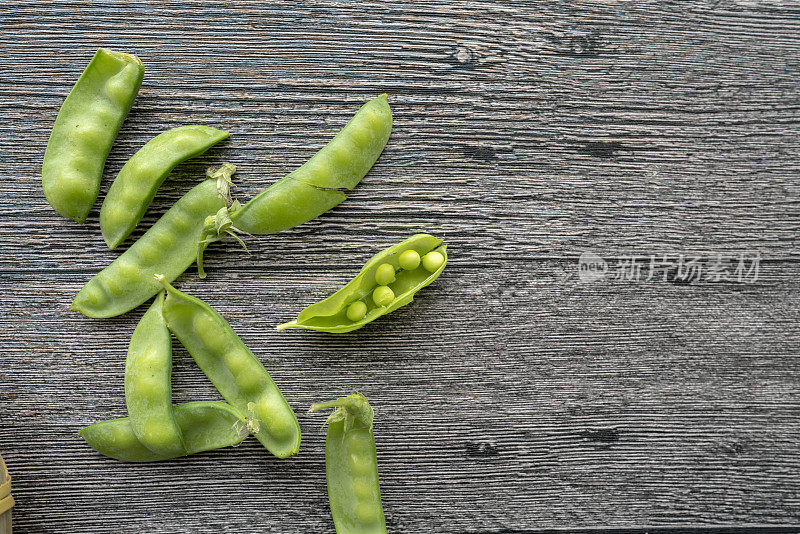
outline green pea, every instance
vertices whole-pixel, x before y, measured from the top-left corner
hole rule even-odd
[[[82,202],[92,194],[93,183],[78,171],[67,168],[64,172],[60,179],[59,186],[59,203],[72,205]]]
[[[422,259],[422,264],[424,268],[428,271],[432,273],[436,271],[443,264],[445,260],[444,256],[439,252],[433,251],[426,254]]]
[[[330,508],[336,531],[351,533],[385,533],[386,529],[379,488],[377,459],[373,429],[373,411],[363,394],[356,394],[311,406],[310,412],[331,408],[336,410],[327,418],[326,455],[326,475]]]
[[[374,137],[372,130],[368,125],[364,125],[359,128],[354,130],[352,134],[353,140],[356,145],[365,148],[370,146],[373,141]],[[380,122],[375,123],[380,125]]]
[[[114,297],[118,297],[122,295],[124,288],[121,280],[116,278],[111,278],[109,277],[105,279],[105,283],[108,294]]]
[[[371,480],[363,478],[358,478],[354,477],[352,483],[352,492],[358,501],[368,501],[374,497],[374,487]]]
[[[145,376],[139,379],[136,388],[136,396],[149,400],[158,397],[165,391],[160,381],[161,377],[156,375],[154,370],[153,374]]]
[[[120,278],[125,279],[136,276],[138,273],[139,266],[131,262],[121,261],[118,266]]]
[[[198,268],[202,263],[202,254],[208,243],[239,232],[256,235],[272,234],[298,226],[319,216],[344,201],[347,197],[343,191],[352,189],[362,180],[381,154],[390,136],[392,125],[392,113],[385,93],[364,104],[331,141],[301,166],[257,195],[239,209],[229,211],[230,224],[222,228],[210,223],[204,229],[198,254]]]
[[[256,417],[262,422],[254,435],[271,453],[280,458],[287,457],[297,453],[300,443],[300,428],[294,413],[261,363],[243,343],[223,317],[207,304],[196,298],[179,291],[169,284],[164,277],[158,277],[167,292],[162,309],[168,328],[176,336],[223,397],[232,405],[243,412],[248,412],[252,407]],[[251,376],[242,382],[239,378],[246,365]],[[231,368],[226,366],[233,360],[247,360],[235,362]]]
[[[375,507],[372,503],[366,502],[361,502],[356,505],[354,511],[355,519],[361,523],[366,524],[370,524],[380,520],[379,514],[383,514],[381,509]]]
[[[394,300],[395,296],[393,291],[389,287],[385,286],[378,286],[373,292],[372,296],[373,300],[377,306],[384,307],[388,306]]]
[[[106,210],[105,218],[108,220],[119,220],[124,219],[126,215],[125,215],[124,211],[121,206],[117,206],[112,209]]]
[[[370,466],[364,464],[362,460],[362,455],[356,452],[350,452],[348,456],[348,463],[350,470],[359,475],[365,468]]]
[[[139,75],[140,66],[134,63],[129,63],[121,71],[106,82],[105,89],[106,94],[113,104],[120,106],[126,105],[130,97],[130,80],[135,78]]]
[[[347,434],[344,439],[345,439],[348,448],[352,451],[359,452],[368,452],[369,448],[369,441],[364,434],[360,433],[353,432]]]
[[[70,308],[90,317],[101,318],[113,317],[130,311],[158,293],[163,287],[153,278],[156,273],[163,274],[168,281],[174,280],[196,260],[197,242],[202,230],[206,216],[213,214],[226,204],[226,199],[220,197],[216,179],[212,178],[204,181],[196,186],[175,203],[147,232],[113,262],[85,285],[74,299]],[[107,280],[113,280],[121,289],[121,293],[102,300],[90,297],[102,291]]]
[[[169,457],[185,455],[186,447],[181,430],[174,417],[171,399],[171,370],[172,352],[170,335],[162,313],[164,294],[162,290],[136,326],[129,345],[125,371],[125,395],[131,428],[141,444],[154,453]]]
[[[344,333],[360,328],[365,324],[412,302],[415,294],[438,278],[446,265],[447,257],[446,246],[442,245],[442,241],[428,234],[417,234],[401,242],[377,253],[368,261],[357,275],[341,289],[321,301],[307,307],[300,312],[295,320],[277,326],[278,331],[290,328],[299,328],[336,333]],[[417,268],[422,261],[420,253],[439,255],[441,259],[433,272]],[[356,301],[364,301],[371,297],[377,306],[369,310],[369,319],[362,322],[363,316],[359,316],[360,306],[353,307]],[[389,279],[390,271],[392,279],[391,287],[381,284]],[[394,272],[395,261],[404,269]],[[365,305],[364,314],[368,310]]]
[[[182,227],[184,227],[182,217],[177,217],[173,222],[170,229],[154,234],[152,238],[159,250],[169,250],[174,244],[176,239],[176,235],[179,235]]]
[[[194,223],[193,217],[188,214],[183,214],[180,216],[176,216],[174,223],[175,228],[177,232],[184,232],[189,230],[193,227]]]
[[[329,161],[334,168],[347,168],[351,164],[353,155],[353,149],[358,147],[359,143],[356,136],[355,137],[352,132],[350,135],[350,139],[345,139],[344,136],[339,139],[337,143],[332,143],[330,157]]]
[[[334,180],[336,176],[333,176],[336,166],[332,161],[319,158],[315,158],[315,161],[313,165],[309,165],[308,171],[309,175],[314,176],[314,179],[319,181],[320,183],[324,183],[330,180]]]
[[[92,170],[93,163],[92,159],[84,155],[75,155],[70,162],[69,168],[74,171],[73,177],[81,177],[82,183],[89,183],[85,178],[86,174]]]
[[[247,434],[241,430],[247,428],[247,418],[242,412],[223,402],[207,401],[183,403],[172,408],[174,418],[184,439],[185,447],[183,451],[173,450],[157,452],[145,447],[135,433],[130,417],[116,419],[95,423],[80,430],[79,434],[93,449],[106,456],[128,462],[147,462],[158,461],[235,445],[241,442]],[[162,438],[165,427],[153,425],[151,438]]]
[[[257,405],[257,416],[267,428],[265,429],[273,436],[280,439],[291,439],[297,424],[296,418],[293,413],[290,413],[282,408],[285,402],[276,389],[276,394],[263,396]]]
[[[366,315],[367,311],[367,304],[361,301],[356,301],[349,305],[346,312],[347,318],[352,321],[359,321]]]
[[[194,332],[200,339],[207,349],[207,350],[216,354],[224,354],[228,346],[229,340],[226,336],[220,335],[220,327],[214,316],[210,314],[195,314],[192,327]]]
[[[144,73],[144,68],[140,60],[135,56],[101,48],[96,53],[64,101],[54,123],[44,156],[42,168],[42,184],[46,199],[58,213],[79,223],[83,223],[96,199],[106,158],[121,126],[138,92]]]
[[[174,128],[160,134],[148,142],[126,162],[115,179],[102,205],[100,213],[100,224],[103,238],[112,250],[123,242],[139,223],[167,175],[180,163],[205,152],[211,147],[227,138],[229,133],[206,126],[193,125]]]
[[[243,391],[261,391],[268,386],[259,372],[258,366],[254,364],[249,352],[241,350],[240,348],[235,348],[224,356],[224,364],[228,369],[235,380]]]
[[[98,101],[95,105],[95,116],[101,124],[102,124],[106,127],[114,121],[117,107],[115,104],[105,101]],[[88,144],[85,139],[77,139],[76,141],[84,145]]]
[[[403,252],[399,255],[398,260],[400,267],[405,270],[413,270],[420,266],[421,260],[419,253],[415,250],[411,249]]]
[[[375,280],[378,285],[385,286],[395,281],[395,269],[390,263],[384,263],[379,265],[375,272]]]
[[[84,296],[85,302],[90,306],[95,307],[99,307],[104,305],[108,299],[105,292],[99,284],[97,284],[87,290]]]
[[[102,143],[106,132],[106,128],[96,120],[89,120],[82,124],[77,126],[76,127],[75,137],[81,139],[85,144],[90,146]]]

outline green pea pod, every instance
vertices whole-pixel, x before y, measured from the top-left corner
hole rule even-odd
[[[58,213],[79,223],[83,223],[96,199],[106,159],[119,130],[132,105],[140,87],[144,73],[144,66],[136,56],[101,48],[96,53],[66,98],[56,118],[44,155],[42,170],[42,184],[46,199]]]
[[[427,234],[417,234],[380,252],[371,258],[356,277],[331,296],[302,310],[297,319],[278,326],[279,331],[290,328],[300,328],[335,333],[343,333],[358,329],[370,322],[413,301],[414,294],[437,279],[447,264],[446,246],[441,245],[442,240]],[[379,282],[379,270],[392,271],[392,276]],[[409,263],[405,261],[404,253],[417,259]]]
[[[202,258],[205,247],[224,236],[239,233],[258,235],[271,234],[298,226],[317,217],[331,209],[347,198],[341,189],[349,190],[355,187],[372,167],[382,152],[391,133],[392,117],[387,95],[383,94],[363,105],[342,130],[326,145],[300,167],[259,194],[242,207],[219,216],[230,220],[227,224],[220,224],[216,217],[212,217],[207,221],[198,249],[198,271],[200,276],[204,277]]]
[[[196,257],[196,243],[201,234],[205,218],[227,205],[231,174],[236,170],[232,164],[225,164],[215,172],[210,171],[210,178],[197,185],[176,202],[144,235],[107,267],[87,282],[74,299],[71,309],[93,318],[106,318],[116,316],[130,311],[158,293],[163,287],[153,278],[156,273],[163,274],[168,281],[174,280],[193,263]]]
[[[174,415],[184,437],[186,447],[185,452],[160,453],[150,450],[138,440],[131,424],[130,418],[121,418],[95,423],[81,429],[78,434],[94,449],[104,456],[127,462],[150,462],[164,460],[239,444],[248,435],[251,422],[244,413],[225,403],[213,401],[200,401],[181,404],[174,407]]]
[[[125,240],[141,220],[160,186],[175,166],[184,161],[203,153],[229,136],[228,132],[201,125],[191,125],[171,129],[156,136],[148,142],[127,161],[118,174],[104,200],[100,212],[100,224],[103,237],[110,249],[114,249]]]
[[[328,428],[326,439],[326,476],[330,508],[337,534],[386,534],[386,528],[380,493],[376,449],[373,431],[373,411],[364,395],[358,393],[342,398],[312,405],[310,412],[331,408],[337,408],[326,422]]]
[[[172,354],[171,337],[162,313],[164,294],[162,290],[136,327],[130,342],[127,356],[125,374],[125,396],[131,427],[140,443],[155,453],[167,457],[173,457],[185,454],[186,449],[180,427],[174,417],[171,399],[171,382]]]
[[[299,449],[301,434],[297,418],[267,371],[220,314],[203,301],[179,291],[173,287],[162,277],[157,277],[167,291],[163,312],[168,327],[183,345],[225,400],[240,410],[253,413],[260,426],[253,434],[273,455],[283,458],[296,454]]]

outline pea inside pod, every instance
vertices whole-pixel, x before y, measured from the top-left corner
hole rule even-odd
[[[140,87],[144,73],[144,66],[136,56],[101,48],[96,53],[66,98],[57,116],[45,151],[42,168],[42,184],[46,199],[58,213],[79,223],[83,223],[96,199],[106,159],[119,130],[132,105]]]
[[[174,418],[171,396],[172,340],[162,313],[164,294],[162,290],[137,325],[131,338],[126,361],[125,376],[125,397],[132,430],[140,443],[155,453],[168,457],[181,456],[186,450],[180,427]]]
[[[229,136],[228,132],[201,125],[190,125],[171,129],[158,135],[149,141],[127,161],[118,174],[104,200],[100,212],[100,223],[102,235],[110,249],[114,249],[125,240],[141,220],[159,188],[169,174],[179,163],[203,153]]]
[[[87,282],[74,299],[71,309],[93,318],[113,317],[127,312],[143,303],[163,289],[153,276],[161,273],[169,281],[174,280],[192,264],[196,257],[196,248],[206,217],[228,205],[231,174],[235,171],[235,166],[226,163],[216,170],[209,170],[209,178],[196,186],[179,199],[148,231],[107,267]]]
[[[326,453],[326,477],[330,508],[337,534],[386,534],[386,528],[379,487],[377,456],[373,428],[374,413],[366,398],[359,392],[346,397],[312,405],[310,411],[336,408],[327,420]]]
[[[336,333],[348,332],[362,327],[366,324],[411,302],[416,293],[439,277],[447,264],[447,251],[441,240],[428,234],[417,234],[402,242],[383,250],[371,258],[357,275],[341,289],[329,297],[302,310],[296,319],[278,326],[278,330],[299,328]]]
[[[213,401],[198,401],[181,404],[174,407],[174,416],[184,438],[186,447],[184,452],[172,451],[156,452],[144,446],[138,439],[133,429],[130,418],[126,417],[95,423],[81,429],[78,433],[90,446],[101,454],[124,462],[148,462],[159,461],[235,445],[241,442],[248,435],[251,422],[245,414],[226,403]]]
[[[281,459],[298,453],[301,437],[300,428],[295,414],[264,367],[237,335],[221,315],[201,300],[181,292],[173,287],[162,277],[156,277],[168,292],[163,307],[163,313],[168,326],[223,397],[232,405],[242,411],[253,413],[260,426],[253,434],[271,453]]]
[[[253,198],[243,206],[220,216],[229,219],[229,224],[221,225],[215,216],[207,221],[198,248],[198,271],[200,276],[204,277],[202,256],[206,247],[227,234],[234,235],[238,232],[253,235],[266,235],[293,228],[317,217],[331,209],[347,198],[343,191],[354,188],[372,167],[382,152],[390,136],[392,125],[392,115],[387,95],[383,94],[365,103],[337,135],[325,146],[301,166]]]

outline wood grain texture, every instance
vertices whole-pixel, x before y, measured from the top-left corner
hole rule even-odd
[[[325,495],[323,417],[304,413],[311,403],[359,389],[373,402],[384,505],[391,533],[533,533],[548,529],[736,526],[759,525],[796,530],[800,524],[800,252],[797,245],[800,216],[800,8],[796,3],[763,1],[607,2],[318,2],[107,1],[0,2],[0,167],[5,185],[0,217],[0,448],[14,479],[15,533],[145,532],[333,533]],[[230,141],[175,169],[143,223],[145,229],[201,176],[206,166],[226,160],[238,165],[239,198],[248,198],[304,161],[336,132],[364,100],[387,91],[396,121],[390,143],[375,167],[344,204],[298,229],[252,240],[250,256],[225,241],[208,252],[206,281],[189,272],[176,283],[218,309],[266,366],[298,414],[305,436],[298,458],[275,460],[252,439],[237,448],[154,465],[125,465],[97,456],[75,433],[83,424],[124,415],[123,359],[131,332],[144,309],[111,320],[90,320],[67,310],[80,286],[119,254],[106,250],[98,226],[99,201],[84,227],[56,216],[39,188],[41,157],[59,106],[98,45],[138,54],[147,67],[143,87],[108,159],[101,196],[129,156],[152,136],[171,127],[198,122],[232,131]],[[446,238],[451,258],[447,271],[412,304],[350,335],[274,331],[273,327],[346,282],[372,253],[419,230]],[[762,254],[761,270],[756,284],[611,281],[579,284],[576,258],[587,250],[609,259],[634,254]],[[175,402],[219,397],[184,351],[175,346]]]

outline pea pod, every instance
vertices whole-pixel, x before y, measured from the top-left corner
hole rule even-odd
[[[100,212],[100,224],[103,237],[110,249],[114,249],[126,239],[140,221],[154,197],[158,189],[175,166],[188,159],[203,153],[216,144],[227,138],[228,132],[201,125],[191,125],[171,129],[158,135],[149,141],[126,162],[112,184],[103,202]]]
[[[128,417],[94,423],[80,430],[79,435],[94,449],[104,456],[127,462],[150,462],[164,460],[230,446],[237,445],[248,435],[252,422],[244,413],[225,403],[213,401],[199,401],[181,404],[174,407],[174,415],[184,437],[186,448],[184,452],[156,452],[146,447],[138,440]]]
[[[167,457],[173,457],[185,454],[186,450],[180,427],[174,418],[171,397],[171,378],[172,360],[171,337],[162,313],[164,294],[162,290],[136,327],[130,342],[126,361],[125,378],[125,396],[131,427],[140,443],[155,453]]]
[[[337,408],[326,421],[328,429],[326,439],[326,476],[330,508],[337,534],[386,534],[386,528],[380,493],[376,450],[373,429],[374,413],[366,398],[358,392],[346,397],[312,405],[310,411]]]
[[[119,130],[132,105],[140,87],[144,72],[143,63],[135,56],[101,48],[96,53],[66,98],[57,116],[45,151],[42,168],[42,184],[46,199],[59,214],[80,223],[84,222],[97,196],[106,159]]]
[[[272,453],[281,459],[298,453],[301,438],[300,429],[296,416],[265,368],[240,339],[221,315],[203,301],[179,291],[170,285],[165,278],[156,276],[168,293],[162,309],[168,327],[183,345],[225,400],[240,410],[252,412],[258,420],[260,428],[252,434]]]
[[[109,265],[84,285],[73,301],[71,309],[93,318],[113,317],[127,312],[140,305],[160,291],[163,287],[153,278],[156,273],[163,274],[168,281],[174,280],[194,262],[196,255],[196,244],[202,230],[206,216],[216,213],[221,208],[227,205],[230,177],[236,168],[230,164],[225,164],[215,172],[209,171],[210,178],[194,187],[173,205],[141,238]]]
[[[431,283],[440,275],[447,263],[446,246],[441,245],[442,240],[427,234],[417,234],[380,252],[371,258],[357,275],[341,289],[329,297],[302,310],[296,319],[278,326],[279,331],[290,328],[300,328],[335,333],[343,333],[358,329],[366,324],[411,302],[418,291]]]
[[[295,227],[319,216],[345,200],[346,196],[341,190],[353,189],[368,172],[383,151],[391,132],[392,118],[387,95],[383,94],[365,103],[338,134],[325,146],[301,166],[256,196],[240,208],[208,219],[198,249],[198,273],[203,278],[203,252],[209,244],[228,234],[243,233],[257,235],[271,234]],[[218,218],[225,218],[224,225]]]

